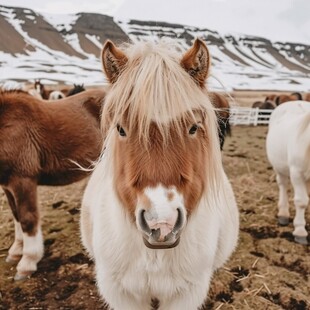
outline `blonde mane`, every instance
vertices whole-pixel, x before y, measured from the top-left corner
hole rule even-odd
[[[122,116],[128,116],[129,130],[138,124],[138,135],[146,142],[148,141],[150,124],[155,122],[164,138],[169,135],[168,129],[166,125],[170,122],[180,131],[180,119],[184,121],[189,116],[195,119],[193,111],[198,110],[203,111],[214,110],[205,92],[197,86],[195,82],[190,78],[188,73],[180,66],[180,55],[177,51],[177,47],[162,41],[156,45],[150,42],[131,45],[127,45],[124,51],[128,58],[126,66],[115,84],[112,85],[105,102],[103,110],[103,124],[107,125],[106,119],[112,118],[107,127],[112,128],[117,124],[122,122]],[[108,128],[104,128],[105,132]]]

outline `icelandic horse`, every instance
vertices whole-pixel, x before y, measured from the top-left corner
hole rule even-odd
[[[173,44],[144,42],[130,45],[123,49],[115,46],[110,40],[106,42],[102,51],[102,61],[105,73],[110,83],[102,113],[104,150],[92,174],[84,194],[81,210],[81,239],[90,256],[94,259],[97,283],[101,296],[113,310],[149,310],[155,298],[159,303],[159,309],[169,310],[196,309],[205,302],[213,272],[225,263],[235,248],[238,237],[239,217],[233,191],[222,165],[216,114],[204,85],[211,64],[208,47],[198,38],[182,58]]]
[[[81,180],[90,174],[86,171],[82,170],[77,166],[89,167],[100,155],[102,144],[100,125],[100,111],[105,92],[98,90],[92,90],[68,98],[48,102],[38,99],[23,91],[17,90],[13,91],[0,91],[0,185],[3,189],[14,217],[15,239],[8,252],[7,262],[17,263],[15,280],[25,279],[37,270],[37,264],[43,256],[44,246],[37,200],[37,185],[66,185]]]
[[[277,106],[286,102],[292,101],[303,100],[302,95],[298,92],[294,92],[296,93],[292,93],[289,95],[285,94],[279,95],[275,98],[275,102],[276,106]]]
[[[293,223],[294,227],[293,234],[296,242],[303,244],[308,244],[307,238],[308,234],[306,229],[305,212],[308,206],[309,202],[310,168],[310,104],[306,101],[292,101],[283,103],[274,110],[271,116],[268,131],[266,142],[266,146],[267,156],[276,174],[276,179],[279,189],[278,214],[278,221],[280,225],[288,225],[290,213],[289,210],[288,190],[289,182],[291,182],[294,193],[294,203],[296,211]]]

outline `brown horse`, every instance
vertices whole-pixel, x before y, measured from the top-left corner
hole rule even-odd
[[[33,273],[37,268],[37,264],[43,256],[43,241],[37,203],[37,185],[66,185],[80,180],[88,175],[87,171],[82,170],[77,166],[88,167],[98,158],[101,150],[102,138],[99,121],[101,105],[106,93],[100,90],[90,90],[65,99],[47,102],[38,99],[25,92],[18,90],[0,92],[0,183],[6,195],[14,217],[15,231],[15,240],[8,253],[7,262],[18,262],[15,280],[23,279]]]
[[[276,106],[275,103],[266,100],[267,99],[267,97],[264,102],[260,101],[257,101],[253,103],[252,108],[258,108],[260,110],[271,110],[275,109]],[[259,111],[260,119],[263,120],[268,120],[270,116],[270,115],[271,114],[266,111]],[[264,116],[267,115],[266,117]]]
[[[266,109],[269,110],[275,109],[275,107],[276,107],[274,103],[270,101],[263,101],[265,102],[259,101],[257,101],[253,103],[252,108]]]
[[[300,93],[296,92],[289,95],[285,95],[285,94],[277,96],[275,100],[275,102],[277,106],[285,102],[291,101],[302,100],[303,100],[302,95]]]
[[[220,143],[220,147],[222,151],[224,143],[226,135],[231,135],[231,129],[229,121],[230,115],[230,106],[228,101],[225,96],[222,95],[218,93],[212,92],[209,93],[210,100],[213,106],[216,108],[218,124],[218,131]]]
[[[310,102],[310,93],[305,93],[304,96],[304,100]]]
[[[265,99],[265,103],[267,101],[271,102],[275,102],[275,101],[277,97],[277,95],[275,94],[272,94],[268,95]]]

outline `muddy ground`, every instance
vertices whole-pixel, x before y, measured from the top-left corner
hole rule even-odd
[[[257,310],[276,309],[304,310],[310,308],[310,284],[309,276],[310,270],[309,247],[294,243],[292,235],[292,221],[288,227],[278,227],[276,219],[276,209],[278,192],[273,172],[267,161],[265,153],[265,139],[267,128],[262,126],[256,127],[237,126],[232,128],[232,137],[227,138],[224,148],[223,159],[225,168],[234,188],[240,211],[241,224],[239,245],[230,260],[214,276],[205,309],[253,309]],[[0,196],[0,309],[37,309],[70,309],[81,310],[106,309],[98,296],[93,275],[93,264],[87,257],[80,244],[78,227],[80,199],[87,180],[65,187],[39,187],[39,195],[45,244],[45,254],[38,266],[38,270],[29,280],[22,282],[14,282],[15,267],[5,263],[5,257],[14,237],[12,218],[7,202],[1,191]],[[306,222],[310,223],[309,209]],[[309,223],[306,229],[310,231]]]

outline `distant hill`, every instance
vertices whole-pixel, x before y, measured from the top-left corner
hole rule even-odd
[[[200,37],[208,44],[212,57],[212,75],[217,78],[220,82],[211,77],[210,84],[212,88],[222,88],[220,81],[227,89],[264,89],[310,91],[310,45],[283,42],[272,42],[263,38],[244,35],[240,36],[232,35],[221,36],[218,32],[207,29],[161,22],[132,20],[128,21],[115,21],[112,17],[100,14],[84,13],[61,15],[42,14],[26,8],[15,8],[0,6],[0,83],[6,80],[25,81],[31,81],[38,77],[50,83],[69,83],[102,84],[105,80],[101,70],[100,53],[102,45],[106,39],[111,39],[117,43],[152,39],[157,40],[162,37],[166,37],[176,40],[182,48],[187,48],[191,44],[195,37]]]

